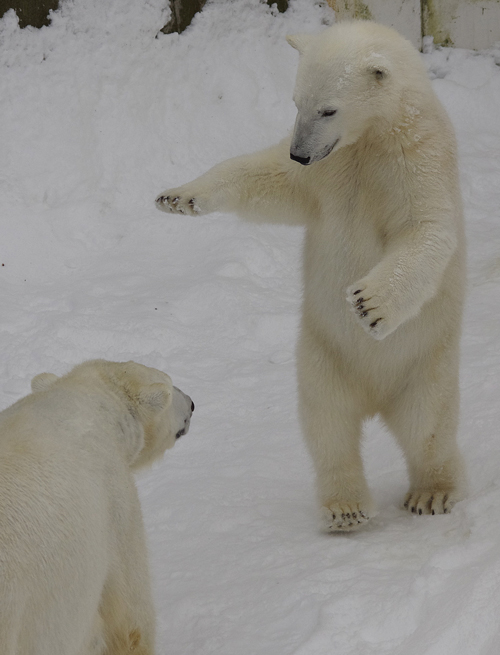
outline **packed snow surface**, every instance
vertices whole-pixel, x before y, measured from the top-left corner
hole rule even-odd
[[[460,444],[468,464],[471,495],[448,515],[415,517],[400,509],[407,483],[404,460],[380,423],[367,423],[364,456],[379,513],[363,532],[332,536],[320,532],[314,493],[313,472],[298,427],[294,355],[301,298],[300,258],[303,233],[299,228],[244,224],[231,214],[185,219],[157,212],[153,198],[164,189],[190,180],[220,160],[263,147],[282,138],[292,126],[296,112],[291,101],[298,54],[284,42],[286,33],[317,32],[333,21],[331,9],[309,0],[294,0],[284,15],[255,0],[212,0],[183,35],[157,34],[168,19],[167,0],[67,0],[47,28],[20,30],[12,10],[0,22],[0,292],[1,296],[0,401],[2,408],[29,392],[30,377],[45,370],[61,374],[83,359],[135,360],[165,370],[197,404],[190,432],[163,461],[138,479],[148,535],[158,620],[158,654],[172,655],[498,655],[500,602],[500,49],[484,53],[445,49],[423,55],[436,91],[457,127],[469,249],[469,285],[462,347]]]

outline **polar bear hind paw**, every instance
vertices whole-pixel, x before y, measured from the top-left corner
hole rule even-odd
[[[165,191],[157,197],[155,201],[157,208],[164,212],[195,216],[200,214],[201,210],[194,197],[186,199],[174,191]]]
[[[411,491],[406,494],[404,504],[404,508],[411,512],[419,515],[440,514],[445,514],[450,513],[452,508],[456,501],[452,494],[442,491],[437,492],[421,491]]]
[[[338,504],[331,504],[322,508],[322,518],[325,529],[329,532],[348,532],[357,530],[365,525],[370,518],[367,512],[360,508],[357,503],[349,504],[340,503]]]

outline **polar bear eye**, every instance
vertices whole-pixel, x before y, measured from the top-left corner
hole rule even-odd
[[[333,109],[329,109],[331,110],[324,110],[321,114],[322,117],[329,117],[334,116],[337,112],[337,110]]]

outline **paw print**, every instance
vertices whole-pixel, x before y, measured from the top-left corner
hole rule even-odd
[[[157,196],[155,202],[158,209],[165,212],[193,216],[201,214],[201,210],[195,198],[188,195],[183,195],[180,189],[167,191],[168,190]]]

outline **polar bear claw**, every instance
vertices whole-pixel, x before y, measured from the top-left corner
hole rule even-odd
[[[377,340],[382,340],[392,332],[399,326],[400,322],[396,320],[388,321],[387,319],[390,315],[388,304],[381,299],[388,294],[372,291],[368,285],[358,282],[348,288],[346,299],[358,322],[365,331],[368,334]]]
[[[202,212],[201,208],[194,194],[182,192],[182,189],[177,190],[168,190],[158,195],[155,201],[158,209],[170,213],[195,216],[201,214]]]
[[[347,532],[354,531],[362,527],[369,521],[370,517],[367,512],[360,508],[358,504],[346,504],[342,503],[329,505],[322,508],[322,515],[323,521],[326,531],[331,532]]]
[[[433,515],[450,513],[456,501],[453,494],[443,491],[436,492],[426,491],[409,491],[405,498],[403,507],[410,512],[420,515]]]

